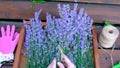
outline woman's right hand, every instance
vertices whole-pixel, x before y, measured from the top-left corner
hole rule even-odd
[[[62,57],[62,62],[57,62],[58,67],[61,68],[76,68],[76,66],[69,60],[67,56],[63,54]],[[54,58],[52,62],[50,63],[52,64],[48,64],[50,65],[46,68],[56,68],[56,59]]]
[[[58,67],[61,68],[76,68],[76,66],[71,62],[67,56],[63,54],[62,59],[62,64],[61,62],[57,62]]]

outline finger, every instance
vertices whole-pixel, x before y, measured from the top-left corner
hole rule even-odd
[[[10,34],[10,25],[7,25],[6,34],[6,36],[9,36]]]
[[[56,58],[54,58],[54,60],[52,62],[52,68],[56,68]]]
[[[15,34],[13,34],[12,40],[16,40],[15,39],[18,33],[16,31]]]
[[[69,65],[72,64],[72,63],[67,56],[63,54],[62,56],[62,60],[65,64]]]
[[[12,50],[14,51],[15,48],[19,39],[19,32],[18,34],[16,31],[15,36],[13,40]]]
[[[56,58],[54,58],[52,62],[47,68],[56,68]]]
[[[13,38],[14,45],[15,44],[17,44],[19,37],[19,33],[16,32]]]
[[[11,34],[10,32],[11,37],[13,37],[15,30],[15,25],[12,25]]]
[[[57,64],[59,68],[65,68],[64,65],[60,62],[57,63]]]
[[[1,31],[2,37],[5,36],[5,31],[4,27],[1,27]]]

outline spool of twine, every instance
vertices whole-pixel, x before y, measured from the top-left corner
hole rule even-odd
[[[119,35],[119,31],[116,27],[109,25],[111,26],[105,26],[99,36],[98,39],[100,45],[105,48],[111,48],[115,42]]]

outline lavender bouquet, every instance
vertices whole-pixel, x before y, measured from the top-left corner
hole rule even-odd
[[[38,18],[41,11],[41,9],[39,12],[35,12],[35,18],[31,18],[30,21],[31,24],[29,25],[25,24],[26,30],[26,34],[25,38],[26,40],[24,44],[27,50],[27,52],[26,54],[28,58],[28,62],[27,67],[30,68],[47,68],[47,67],[51,62],[54,57],[56,57],[59,62],[60,60],[60,52],[59,48],[61,48],[64,54],[66,54],[69,58],[76,66],[78,68],[94,68],[93,60],[92,59],[93,55],[92,50],[92,35],[91,30],[93,22],[93,21],[87,14],[82,7],[79,11],[80,12],[77,12],[78,8],[78,4],[74,4],[74,8],[72,9],[70,9],[70,5],[66,4],[62,6],[59,3],[58,5],[58,9],[60,17],[59,18],[53,17],[48,13],[47,12],[46,21],[46,25],[43,30],[42,25],[42,23],[40,19]]]

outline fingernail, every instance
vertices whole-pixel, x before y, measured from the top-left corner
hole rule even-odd
[[[57,62],[58,65],[60,65],[60,62]]]
[[[64,68],[64,65],[62,63],[58,62],[57,63],[58,67],[60,68]]]
[[[61,58],[64,58],[64,54],[60,55],[63,57]]]

